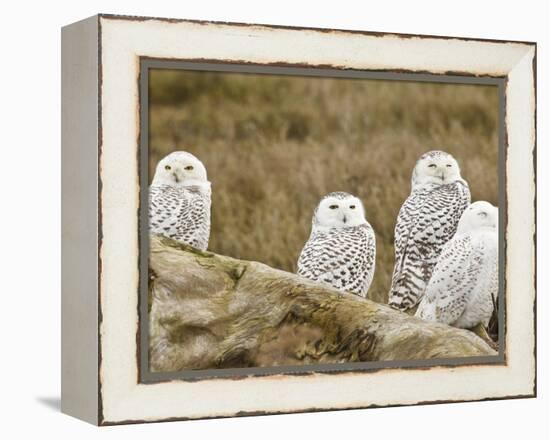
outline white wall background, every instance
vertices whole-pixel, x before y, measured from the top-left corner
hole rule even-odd
[[[2,408],[0,434],[2,438],[52,438],[58,435],[81,439],[124,436],[146,438],[176,435],[180,438],[283,438],[404,437],[427,439],[483,438],[496,439],[542,437],[549,434],[545,418],[550,407],[548,380],[548,323],[545,319],[549,303],[546,297],[548,286],[549,235],[543,226],[550,224],[550,211],[548,203],[549,165],[547,112],[550,69],[546,50],[550,43],[545,2],[525,0],[511,3],[497,1],[412,1],[376,2],[340,0],[336,2],[260,1],[141,1],[47,2],[21,0],[3,4],[0,19],[2,67],[0,71],[0,134],[1,223],[0,301],[0,401]],[[395,32],[538,41],[538,156],[539,196],[538,268],[539,278],[538,299],[539,399],[396,408],[113,427],[97,429],[59,413],[60,359],[60,27],[99,12],[138,15]]]

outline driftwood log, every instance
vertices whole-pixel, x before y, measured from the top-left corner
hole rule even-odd
[[[248,262],[197,250],[155,234],[150,241],[150,277],[149,284],[150,328],[150,367],[152,371],[176,371],[186,369],[200,369],[329,363],[360,361],[401,360],[447,358],[496,354],[484,341],[471,332],[435,323],[429,323],[363,298],[319,285],[292,274],[274,269],[256,262]]]

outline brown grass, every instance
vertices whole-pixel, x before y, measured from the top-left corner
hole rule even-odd
[[[497,205],[498,111],[498,92],[495,86],[462,85],[368,80],[360,80],[158,70],[150,76],[150,179],[158,160],[173,150],[187,150],[200,158],[207,168],[213,189],[212,226],[209,250],[242,259],[259,261],[293,273],[301,249],[309,235],[312,212],[321,197],[330,191],[347,191],[361,198],[377,237],[377,269],[368,297],[386,303],[393,264],[393,231],[399,208],[409,193],[411,172],[416,160],[422,153],[434,149],[442,149],[454,155],[461,165],[463,177],[469,182],[473,200],[487,200]]]

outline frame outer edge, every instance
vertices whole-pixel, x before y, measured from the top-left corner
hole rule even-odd
[[[118,424],[131,423],[150,422],[174,420],[185,420],[188,418],[177,418],[179,417],[171,418],[150,420],[136,419],[115,420],[103,419],[101,412],[101,395],[100,397],[98,415],[99,424],[105,425]],[[536,390],[536,384],[532,394],[520,394],[516,395],[484,399],[449,400],[437,401],[426,401],[415,403],[417,404],[440,403],[455,401],[469,401],[492,400],[497,400],[511,398],[517,398],[534,397]],[[240,412],[232,416],[264,415],[264,412]],[[99,148],[96,150],[99,156],[101,155],[101,125],[98,126],[98,137],[94,138],[99,140]],[[95,90],[97,94],[98,92],[101,99],[101,65],[99,60],[99,76],[98,80],[99,88]],[[97,274],[101,275],[101,257],[96,253],[96,260],[98,263],[98,270]],[[101,309],[95,316],[97,317],[98,321],[97,323],[101,324]],[[317,410],[319,410],[318,407],[295,412],[307,412]],[[101,181],[99,180],[96,188],[99,193],[101,193]],[[113,17],[107,16],[100,16],[99,21],[100,23],[102,18],[110,19]],[[99,221],[98,226],[98,230],[101,236],[101,224]],[[99,216],[101,217],[101,204],[98,207]],[[102,362],[100,353],[97,359],[98,363]],[[98,47],[98,51],[99,55],[102,47]],[[337,408],[326,408],[325,410],[332,410]],[[223,417],[224,416],[215,416],[211,418]],[[101,238],[99,238],[99,245],[101,245]],[[96,306],[99,299],[100,298],[96,298]],[[100,375],[96,375],[96,382],[97,380]],[[98,393],[101,394],[101,390],[97,389]],[[390,406],[401,406],[399,405],[387,405]],[[535,382],[536,380],[536,369],[535,371]],[[98,106],[98,111],[101,112],[101,110]],[[100,381],[96,383],[100,386]],[[287,411],[283,411],[282,413],[287,413]],[[98,158],[97,156],[96,156],[96,163]],[[374,407],[377,405],[373,405],[370,407]],[[98,292],[96,289],[96,296]],[[278,413],[277,411],[272,413]],[[204,418],[203,416],[198,418]],[[205,417],[208,418],[212,417]]]
[[[476,42],[536,45],[536,41],[467,37],[459,36],[407,33],[388,31],[369,31],[357,29],[330,28],[326,27],[291,25],[286,25],[263,23],[240,22],[219,20],[209,20],[152,16],[147,16],[124,14],[98,13],[100,18],[113,20],[138,22],[157,21],[167,23],[187,23],[203,25],[215,25],[238,27],[258,27],[275,30],[310,31],[321,33],[332,33],[355,34],[378,37],[387,36],[393,36],[404,39],[413,38],[425,38],[441,40],[472,41]]]

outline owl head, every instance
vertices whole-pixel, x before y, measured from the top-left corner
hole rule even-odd
[[[459,221],[457,230],[457,234],[469,233],[480,230],[498,230],[498,208],[485,201],[478,201],[469,205],[469,206],[463,213]]]
[[[343,228],[357,226],[366,223],[364,207],[361,201],[356,197],[350,194],[343,192],[334,192],[323,197],[315,210],[312,222],[315,229],[320,229]]]
[[[452,155],[442,151],[431,151],[422,155],[418,160],[414,168],[412,179],[412,188],[428,184],[436,184],[440,185],[452,183],[462,179],[459,166],[457,162]]]
[[[157,165],[153,180],[153,184],[165,184],[173,186],[178,186],[195,185],[207,182],[207,174],[206,169],[200,160],[190,153],[183,151],[175,151],[164,157]]]

